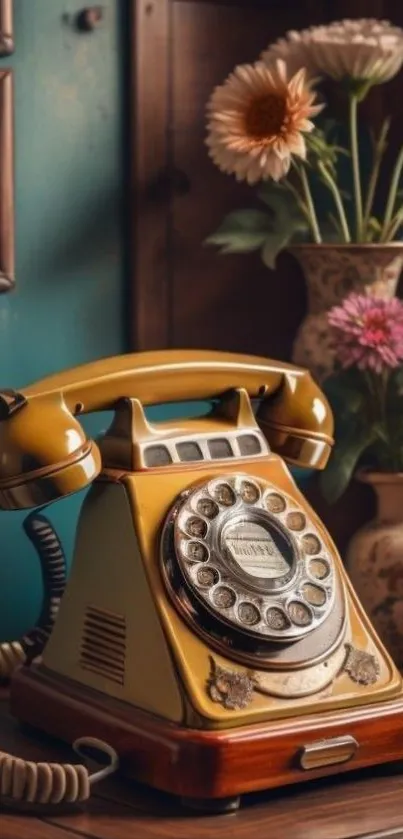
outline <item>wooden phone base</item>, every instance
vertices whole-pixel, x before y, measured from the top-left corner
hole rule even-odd
[[[403,756],[403,698],[335,712],[296,717],[291,720],[270,722],[217,731],[184,728],[122,703],[116,701],[46,671],[39,665],[18,668],[12,680],[10,697],[12,714],[19,720],[69,743],[81,736],[94,736],[107,742],[117,750],[124,774],[147,785],[178,796],[192,806],[218,811],[236,808],[242,793],[268,789],[379,764],[401,760]],[[346,738],[345,743],[356,741],[357,747],[352,755],[351,747],[328,743],[333,738]],[[318,763],[314,745],[320,741],[321,756]],[[306,762],[314,768],[302,768]]]

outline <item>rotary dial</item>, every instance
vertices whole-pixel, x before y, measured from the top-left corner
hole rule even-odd
[[[173,550],[169,560],[179,574],[187,592],[224,625],[262,640],[285,642],[301,638],[321,624],[329,614],[334,600],[334,571],[331,557],[306,511],[289,496],[267,482],[247,475],[232,474],[197,485],[178,500],[166,522],[162,564],[168,561],[166,554],[167,536]]]

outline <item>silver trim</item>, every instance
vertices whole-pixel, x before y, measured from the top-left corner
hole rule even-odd
[[[263,479],[257,479],[248,474],[237,473],[228,475],[221,475],[197,485],[179,498],[169,514],[165,527],[173,526],[175,558],[185,585],[208,611],[226,627],[230,626],[237,631],[262,640],[283,642],[300,639],[321,625],[329,615],[333,605],[335,594],[335,577],[332,557],[322,541],[320,533],[305,510],[296,503],[291,497]],[[222,546],[226,528],[230,525],[244,520],[264,524],[269,533],[275,529],[288,546],[292,560],[289,574],[277,578],[257,577],[245,572],[235,560],[231,561]],[[196,515],[208,526],[205,538],[198,540],[207,548],[208,558],[202,562],[187,559],[186,546],[190,540],[186,530],[187,519]],[[209,519],[196,512],[198,500],[205,495],[218,501],[214,491],[218,484],[227,484],[235,494],[235,503],[230,506],[219,504],[219,513],[215,518]],[[309,565],[314,557],[304,554],[302,539],[307,532],[313,534],[318,538],[321,548],[317,556],[326,561],[329,567],[329,576],[324,580],[318,580],[309,573]],[[303,626],[293,623],[287,610],[292,601],[300,601],[313,617],[309,625]],[[271,607],[277,607],[289,617],[290,625],[276,631],[265,620],[266,611]],[[239,605],[246,600],[253,604],[259,611],[261,617],[256,625],[247,625],[239,619]],[[304,583],[314,583],[326,593],[326,602],[321,606],[316,606],[308,602],[303,595]],[[211,587],[199,585],[197,575],[200,567],[211,568],[218,573],[218,580]],[[300,531],[290,531],[286,525],[286,517],[291,512],[304,512],[306,526]],[[285,500],[285,509],[278,513],[269,512],[265,506],[265,498],[274,491]],[[243,481],[255,484],[260,494],[255,503],[244,503],[240,494]],[[233,592],[234,603],[228,607],[217,606],[215,600],[222,586],[228,588]]]

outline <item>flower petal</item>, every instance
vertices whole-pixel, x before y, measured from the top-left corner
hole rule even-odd
[[[326,26],[316,26],[305,29],[297,33],[291,32],[267,48],[260,56],[262,61],[270,68],[279,58],[286,63],[289,74],[294,75],[300,68],[305,67],[307,77],[313,82],[316,76],[326,75],[339,80],[348,77],[362,81],[367,80],[374,85],[390,80],[399,72],[403,63],[403,29],[392,25],[386,20],[364,19],[336,21]]]
[[[315,103],[315,96],[306,82],[305,69],[299,69],[289,81],[287,67],[283,59],[278,58],[270,70],[262,61],[252,65],[239,65],[220,87],[215,88],[207,106],[207,143],[211,159],[223,171],[235,174],[236,178],[251,183],[270,178],[277,181],[289,171],[292,154],[304,159],[306,155],[305,133],[311,132],[314,126],[310,118],[324,107]]]

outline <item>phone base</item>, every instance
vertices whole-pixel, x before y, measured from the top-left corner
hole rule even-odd
[[[30,667],[23,666],[16,671],[11,683],[11,712],[18,720],[69,743],[82,736],[93,736],[108,742],[120,754],[122,774],[152,787],[191,801],[193,809],[198,802],[204,810],[210,798],[212,808],[225,804],[224,811],[231,798],[234,807],[236,797],[244,793],[279,787],[383,763],[398,761],[403,758],[403,698],[355,707],[336,712],[330,711],[224,730],[191,729],[171,723],[124,703],[119,702],[52,673],[37,664]]]

